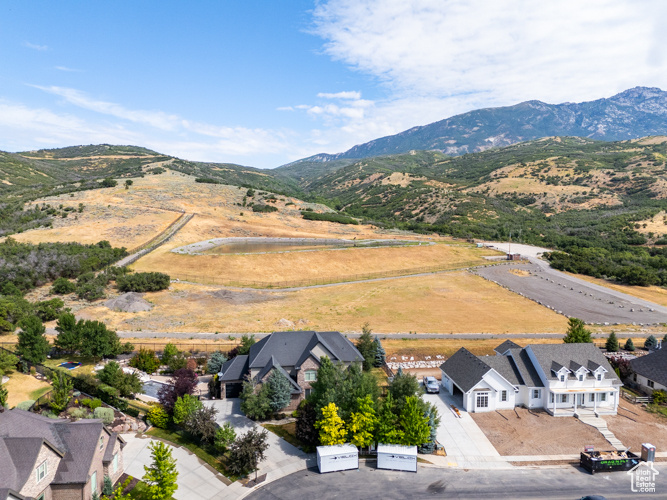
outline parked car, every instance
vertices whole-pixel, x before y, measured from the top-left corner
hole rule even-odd
[[[440,393],[440,385],[435,377],[428,376],[423,377],[423,382],[424,388],[427,393]]]

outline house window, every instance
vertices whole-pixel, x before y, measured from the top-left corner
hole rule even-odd
[[[598,373],[597,376],[597,380],[600,381],[602,380],[602,374]]]
[[[113,473],[116,473],[118,469],[118,454],[115,454],[113,458]]]
[[[561,394],[561,403],[567,403],[569,398],[567,394]]]
[[[38,498],[37,496],[37,500],[45,500],[45,493],[42,493]],[[13,498],[12,496],[11,498]]]
[[[305,373],[305,381],[308,382],[313,382],[317,380],[317,371],[315,370],[306,370]]]
[[[99,448],[100,450],[103,449],[104,445],[104,438],[102,437],[100,437],[99,444]]]
[[[47,473],[47,462],[46,460],[43,462],[37,467],[36,472],[36,479],[38,483],[46,477]]]
[[[649,379],[647,379],[647,386],[651,388],[654,388],[654,381],[653,381]]]
[[[532,398],[535,399],[540,399],[541,395],[541,391],[538,389],[533,389],[532,394]]]
[[[605,402],[607,399],[607,393],[600,393],[600,400],[601,402]]]
[[[311,389],[305,389],[305,396],[307,399],[310,395],[312,391]]]
[[[637,374],[633,374],[633,381],[636,382],[637,382]]]
[[[488,393],[480,393],[477,395],[476,402],[476,407],[479,408],[488,408]]]
[[[580,381],[583,381],[584,378],[583,374],[581,374],[578,376],[578,380]]]
[[[595,394],[593,393],[592,392],[589,396],[589,400],[590,402],[594,402],[595,398]]]
[[[94,471],[91,476],[91,492],[94,496],[95,493],[97,493],[97,471]]]
[[[506,402],[507,400],[507,392],[508,391],[505,390],[501,391],[501,400],[502,402]]]
[[[560,377],[560,381],[563,382],[565,381],[565,376],[561,374]]]

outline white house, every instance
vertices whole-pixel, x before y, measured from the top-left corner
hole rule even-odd
[[[630,361],[630,366],[633,372],[632,378],[640,387],[645,392],[650,394],[655,390],[667,390],[667,348],[663,348],[655,351],[647,355],[639,357]]]
[[[461,395],[463,408],[471,412],[479,412],[509,409],[519,406],[544,409],[554,416],[573,416],[587,410],[600,414],[616,414],[621,382],[600,350],[592,344],[568,344],[530,345],[522,348],[511,342],[506,342],[496,348],[497,356],[475,356],[463,347],[441,365],[442,385],[451,395]]]

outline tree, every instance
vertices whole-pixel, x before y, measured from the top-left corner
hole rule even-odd
[[[100,381],[118,390],[120,395],[126,397],[131,396],[142,390],[142,384],[137,373],[125,373],[118,363],[114,361],[110,361],[105,365],[103,369],[98,372],[97,376]]]
[[[55,370],[51,375],[51,379],[53,388],[51,395],[50,408],[57,414],[63,411],[68,405],[70,398],[70,393],[73,387],[73,383],[70,377],[61,370]]]
[[[628,338],[624,345],[623,349],[632,352],[634,352],[636,348],[635,347],[633,342],[631,338]]]
[[[58,333],[54,343],[58,351],[73,353],[81,350],[82,342],[82,334],[74,314],[67,312],[61,314],[57,321],[56,330]]]
[[[373,442],[375,428],[377,424],[377,419],[374,402],[369,394],[364,398],[358,398],[358,411],[351,414],[349,429],[351,436],[351,443],[360,448],[369,447]]]
[[[4,350],[0,350],[0,380],[5,373],[14,371],[18,363],[18,359],[15,355],[10,352]]]
[[[193,394],[197,384],[197,376],[194,371],[184,368],[176,371],[171,379],[169,379],[168,384],[160,388],[158,392],[158,400],[169,415],[173,414],[174,406],[178,398],[186,394]]]
[[[398,426],[398,418],[394,411],[395,403],[391,394],[392,393],[388,393],[386,399],[381,403],[378,415],[378,419],[375,431],[375,438],[378,443],[389,444],[398,444],[402,442],[403,438],[403,432]]]
[[[644,344],[644,348],[648,350],[652,350],[656,348],[658,343],[657,339],[654,335],[650,335],[645,341]]]
[[[308,400],[304,400],[299,405],[296,411],[296,418],[295,433],[297,438],[308,446],[317,446],[319,443],[319,433],[315,428],[315,424],[317,421],[317,412],[312,404]]]
[[[145,474],[142,479],[149,485],[149,491],[150,495],[153,500],[165,500],[171,497],[178,487],[176,483],[178,475],[176,468],[176,461],[172,456],[170,447],[161,441],[153,441],[149,446],[151,453],[152,462],[150,466],[144,465]]]
[[[33,364],[41,363],[45,360],[51,347],[45,335],[45,328],[40,319],[36,316],[29,316],[21,321],[21,326],[22,330],[18,335],[18,343],[16,349],[16,353],[21,357]]]
[[[101,183],[101,186],[105,188],[114,187],[117,185],[117,181],[111,178],[104,178]]]
[[[207,363],[207,373],[211,374],[215,374],[219,373],[222,369],[222,367],[227,360],[225,354],[218,350],[218,351],[213,352]]]
[[[424,414],[428,419],[429,433],[428,441],[422,444],[419,448],[419,453],[430,454],[434,452],[436,448],[437,430],[440,423],[440,418],[437,409],[434,404],[425,403],[426,407]]]
[[[618,352],[619,348],[620,348],[618,340],[614,331],[612,330],[606,342],[605,346],[607,351],[610,352]]]
[[[344,374],[341,368],[334,365],[328,357],[324,356],[320,359],[320,366],[317,372],[316,381],[311,382],[311,393],[308,399],[313,405],[318,414],[321,408],[332,402],[336,402],[337,388],[341,387],[344,379]]]
[[[122,349],[119,337],[116,332],[108,329],[105,324],[99,321],[84,320],[83,322],[79,322],[80,326],[82,339],[82,345],[80,351],[82,355],[96,358],[113,357],[120,353]]]
[[[368,323],[365,323],[362,328],[362,333],[358,340],[356,345],[357,349],[363,357],[363,367],[364,371],[370,371],[375,362],[376,352],[376,345],[371,334],[371,330]]]
[[[167,429],[170,419],[169,415],[160,404],[155,404],[151,406],[146,415],[146,419],[153,425],[159,428]]]
[[[179,425],[184,423],[192,413],[203,407],[203,404],[195,397],[189,394],[185,394],[177,399],[174,406],[173,417],[173,422]]]
[[[167,366],[169,370],[173,373],[177,372],[176,371],[187,367],[187,358],[183,352],[179,351],[177,347],[173,344],[169,343],[165,346],[161,359],[162,364]]]
[[[125,182],[125,189],[127,190],[133,183],[134,182],[130,179],[127,179]]]
[[[251,381],[244,381],[243,388],[240,396],[241,402],[241,409],[246,416],[254,420],[264,420],[271,412],[271,405],[268,393],[269,390],[268,385],[264,384],[259,387]]]
[[[386,353],[383,347],[379,338],[375,337],[374,341],[375,347],[375,354],[374,367],[381,367],[385,364],[386,358]]]
[[[139,351],[130,361],[129,365],[149,374],[155,373],[160,365],[160,361],[153,350],[141,347]]]
[[[7,388],[2,385],[0,385],[0,412],[4,411],[4,409],[7,405],[8,397],[8,392]]]
[[[316,428],[320,430],[319,435],[320,441],[324,446],[340,444],[346,443],[347,431],[345,428],[345,423],[339,415],[337,406],[333,403],[330,403],[321,409],[322,417],[315,425]]]
[[[405,403],[398,420],[403,432],[403,436],[401,444],[410,446],[421,445],[427,442],[429,438],[430,430],[428,423],[429,418],[425,416],[421,407],[419,398],[415,396],[405,397]]]
[[[218,410],[214,407],[206,407],[202,405],[188,416],[184,424],[185,430],[195,438],[205,443],[210,443],[214,441],[218,427],[215,421],[215,416]]]
[[[333,402],[339,407],[340,415],[343,420],[348,421],[352,412],[356,411],[358,407],[358,398],[363,398],[368,395],[371,396],[373,402],[376,401],[379,395],[379,388],[376,377],[369,372],[364,372],[359,364],[352,364],[343,373],[344,377],[341,384],[335,388],[333,392],[334,396]]]
[[[110,477],[108,475],[104,475],[103,481],[102,494],[106,497],[107,497],[113,494],[113,484]]]
[[[389,391],[394,401],[396,414],[400,415],[406,400],[406,398],[421,395],[422,391],[418,381],[414,375],[404,373],[400,367],[389,386]]]
[[[224,454],[228,449],[231,444],[236,440],[236,433],[231,423],[227,422],[221,427],[217,429],[214,441],[215,447],[219,452]]]
[[[290,405],[292,386],[284,374],[276,369],[274,369],[267,380],[265,384],[267,387],[267,395],[271,411],[275,413]]]
[[[569,318],[568,327],[566,335],[563,339],[563,343],[592,343],[591,332],[585,328],[584,322],[577,318]]]
[[[73,293],[76,289],[76,285],[67,279],[63,277],[59,277],[54,281],[51,289],[51,293],[61,295]]]
[[[254,334],[249,335],[244,334],[241,338],[241,342],[237,349],[237,355],[246,355],[249,353],[250,349],[256,342]]]
[[[242,475],[251,472],[257,469],[259,464],[265,457],[265,452],[268,448],[267,442],[268,434],[266,430],[261,430],[254,428],[249,431],[235,440],[229,447],[228,460],[228,466],[233,475]]]

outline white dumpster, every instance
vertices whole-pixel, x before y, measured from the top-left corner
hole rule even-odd
[[[357,447],[351,444],[342,444],[344,445],[320,446],[317,447],[317,462],[320,473],[339,471],[359,468],[359,464],[358,451]]]
[[[417,472],[417,446],[410,446],[387,444],[379,444],[377,450],[377,468],[382,469],[399,470],[404,471]]]

